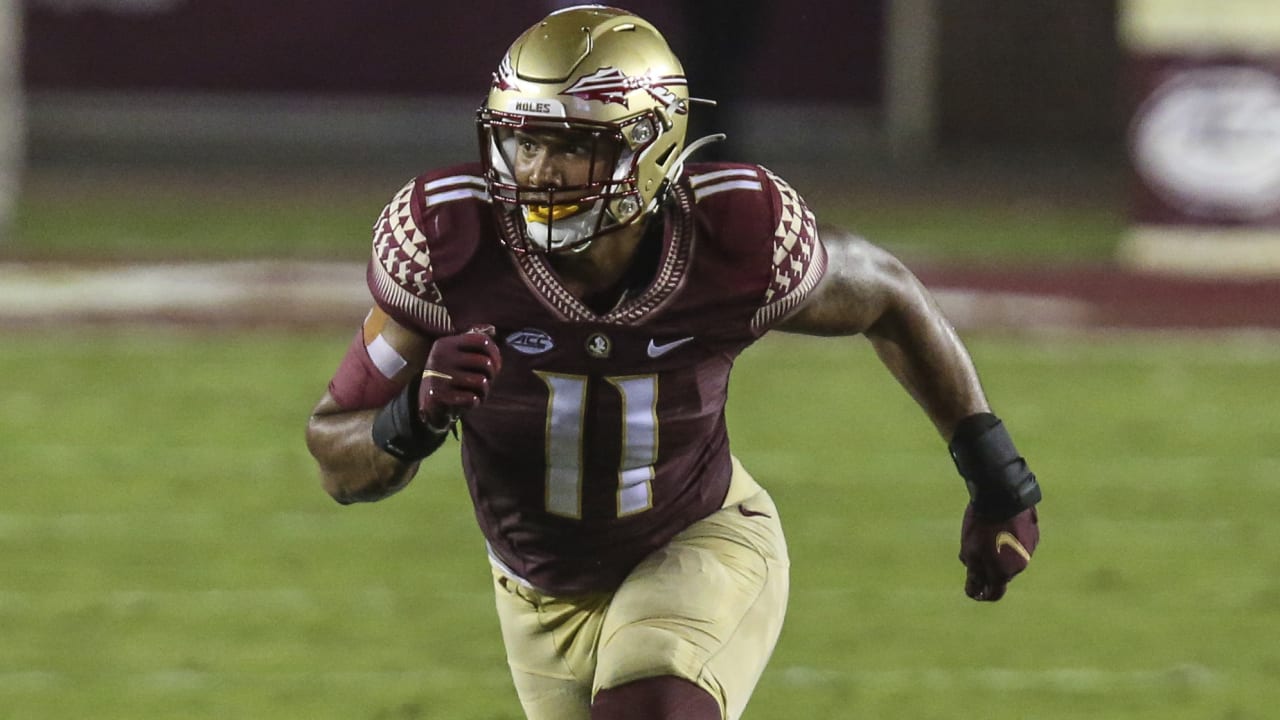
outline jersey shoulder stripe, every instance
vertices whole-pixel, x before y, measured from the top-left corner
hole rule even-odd
[[[732,168],[700,174],[691,174],[689,178],[690,186],[693,190],[695,203],[707,197],[730,190],[741,190],[764,191],[758,171],[750,168]]]
[[[818,235],[815,218],[800,194],[785,181],[766,167],[753,164],[721,163],[699,163],[688,166],[681,182],[696,199],[694,212],[698,217],[703,247],[712,247],[720,265],[719,273],[728,278],[727,282],[742,291],[747,332],[758,337],[799,308],[826,273],[827,257]]]
[[[787,183],[770,171],[762,168],[777,194],[778,206],[778,220],[773,233],[772,275],[760,306],[752,317],[751,328],[754,333],[761,334],[775,323],[797,309],[824,276],[827,265],[826,253],[819,239],[814,216],[799,194]]]
[[[423,186],[424,200],[426,206],[430,207],[459,200],[472,199],[488,202],[489,198],[484,179],[480,176],[470,175],[454,175],[425,182]]]

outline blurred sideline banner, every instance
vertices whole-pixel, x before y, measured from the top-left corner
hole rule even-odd
[[[472,0],[466,3],[392,0],[24,0],[26,32],[21,68],[28,94],[28,154],[33,164],[103,162],[412,164],[457,162],[475,153],[474,109],[486,95],[493,72],[511,41],[559,1]],[[878,142],[878,112],[882,97],[885,0],[812,0],[800,8],[757,0],[631,0],[625,5],[660,26],[686,65],[693,95],[718,99],[723,110],[708,131],[726,131],[760,162],[855,160]],[[814,42],[836,30],[841,42]]]
[[[1121,34],[1129,54],[1131,86],[1135,93],[1128,143],[1132,172],[1131,227],[1120,248],[1121,260],[1146,269],[1219,276],[1280,275],[1280,2],[1270,0],[1125,0],[1121,6]]]
[[[463,3],[410,0],[273,0],[269,2],[214,0],[25,0],[28,33],[24,67],[25,80],[33,90],[202,92],[207,93],[274,93],[417,97],[437,95],[483,96],[503,53],[518,34],[560,2],[473,0]],[[740,73],[743,95],[762,98],[816,98],[865,106],[879,102],[883,0],[810,0],[802,11],[763,2],[756,23],[723,42],[750,44],[741,69],[712,65],[697,68],[708,74]],[[713,28],[696,25],[706,19],[668,0],[631,0],[624,5],[659,26],[687,65],[697,49],[716,45],[728,24],[722,17]],[[841,30],[841,43],[812,41],[835,28]],[[691,89],[720,82],[717,78],[691,76]]]

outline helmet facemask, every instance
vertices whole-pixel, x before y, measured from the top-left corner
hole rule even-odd
[[[492,200],[500,208],[505,243],[517,250],[546,252],[581,251],[594,239],[631,224],[649,211],[638,188],[638,162],[657,141],[656,120],[648,114],[638,116],[621,125],[578,120],[546,119],[482,109],[478,117],[482,155]]]

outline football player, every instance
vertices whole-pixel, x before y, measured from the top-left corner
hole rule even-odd
[[[480,161],[433,171],[409,181],[387,205],[376,225],[367,277],[374,304],[310,419],[307,438],[327,491],[340,503],[382,500],[405,486],[426,457],[460,434],[462,465],[492,568],[497,611],[515,685],[526,715],[534,720],[712,719],[740,717],[778,639],[787,602],[789,559],[775,503],[732,453],[724,424],[729,375],[735,357],[770,329],[824,336],[864,335],[946,439],[971,498],[962,520],[961,559],[967,568],[966,593],[977,600],[998,600],[1036,548],[1038,485],[1000,420],[991,412],[970,357],[948,321],[912,273],[886,251],[836,228],[820,227],[801,196],[781,178],[756,164],[690,162],[690,154],[713,137],[685,143],[692,102],[681,65],[653,25],[623,10],[592,5],[556,11],[520,35],[502,59],[477,118]]]

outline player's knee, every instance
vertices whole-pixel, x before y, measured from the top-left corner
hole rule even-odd
[[[720,705],[712,695],[689,680],[672,676],[646,678],[599,691],[591,706],[591,720],[722,720]]]

